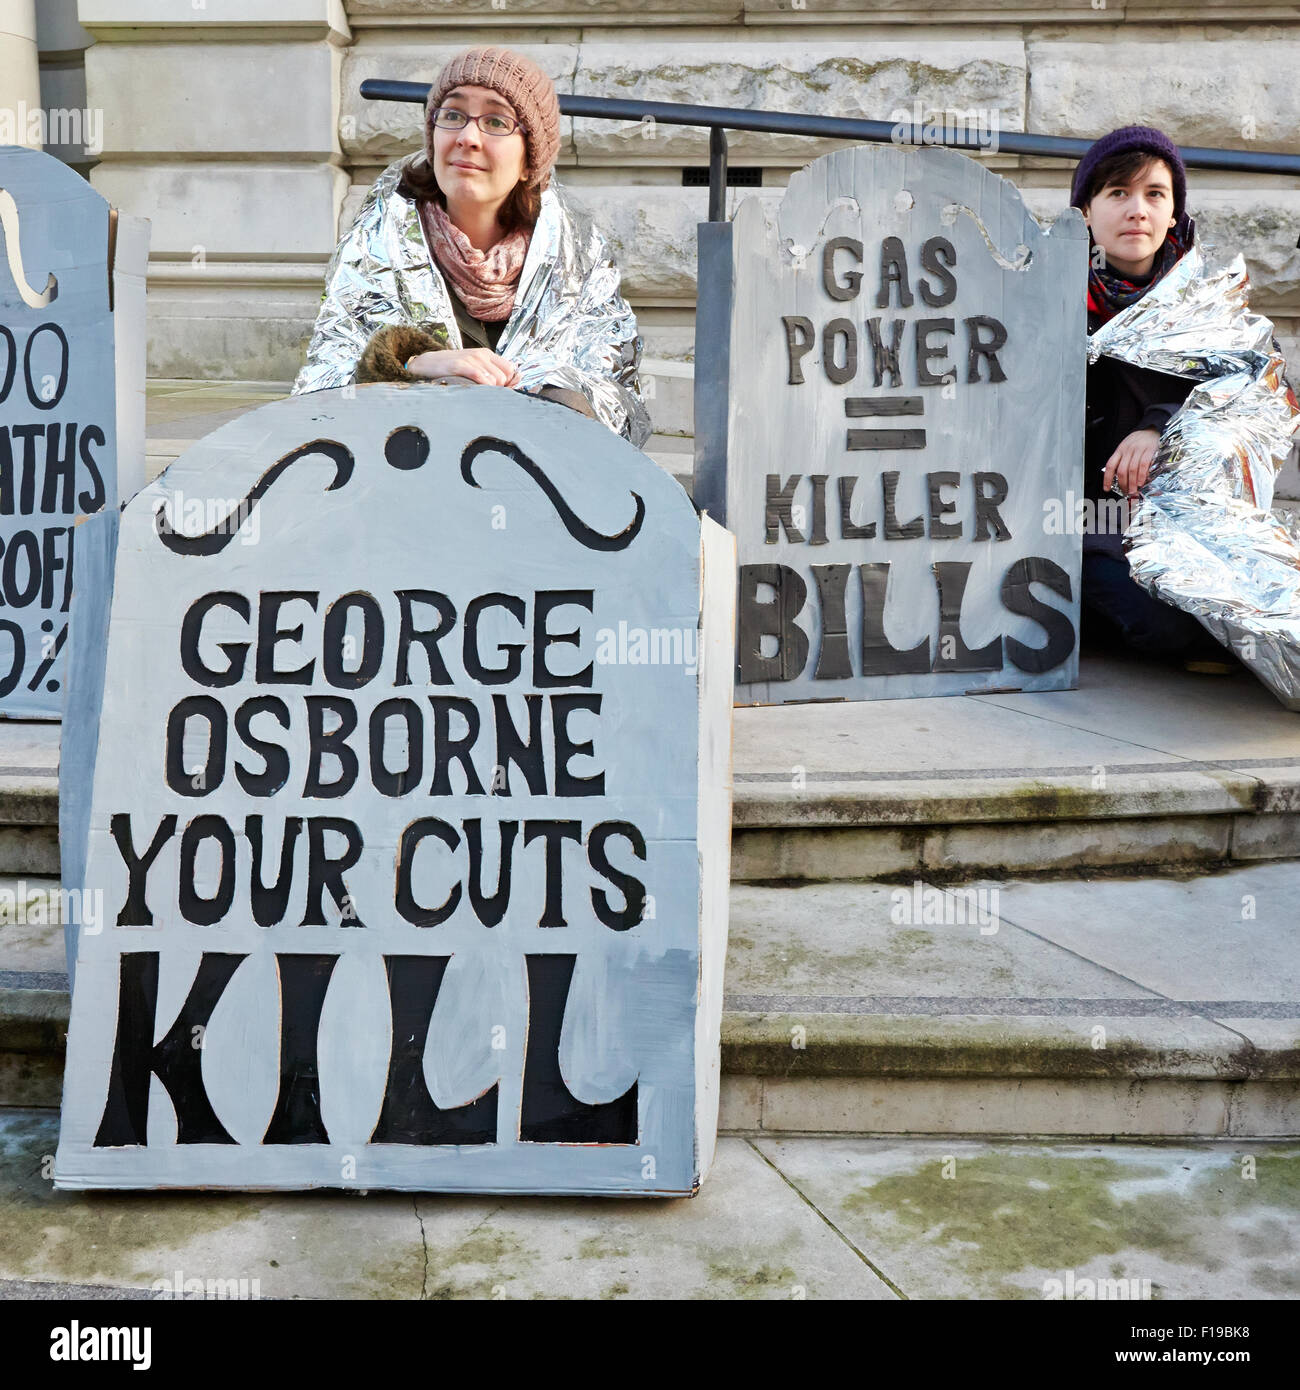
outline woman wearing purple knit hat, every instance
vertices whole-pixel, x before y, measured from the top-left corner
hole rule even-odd
[[[445,65],[429,89],[423,150],[391,164],[377,180],[334,255],[306,362],[294,386],[295,394],[353,383],[463,381],[531,392],[598,419],[640,448],[651,427],[639,394],[638,369],[642,345],[632,311],[620,294],[618,273],[605,238],[551,181],[560,142],[560,110],[553,83],[533,61],[504,47],[479,47],[462,52]]]
[[[1084,535],[1082,593],[1085,638],[1093,643],[1122,646],[1207,669],[1228,657],[1194,617],[1153,597],[1132,579],[1122,542],[1123,520],[1097,504],[1117,490],[1130,505],[1147,479],[1162,434],[1196,382],[1102,356],[1088,366],[1085,450],[1085,494],[1094,504],[1097,528]],[[1149,293],[1194,242],[1194,225],[1186,212],[1186,169],[1176,147],[1166,134],[1150,127],[1130,126],[1110,132],[1093,143],[1074,172],[1070,203],[1082,210],[1090,232],[1091,254],[1087,294],[1088,334]]]

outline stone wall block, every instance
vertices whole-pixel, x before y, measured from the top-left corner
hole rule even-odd
[[[977,112],[1003,130],[1024,128],[1025,62],[1023,44],[1018,40],[932,40],[920,34],[916,38],[819,42],[789,40],[770,42],[583,43],[575,90],[580,95],[713,105],[881,120],[897,120],[896,112],[907,111],[909,121],[918,100],[922,119],[937,111]],[[574,131],[579,161],[708,161],[708,131],[700,128],[583,119]],[[731,158],[807,162],[844,142],[736,131],[729,135]]]
[[[368,100],[360,95],[360,83],[368,77],[430,83],[448,60],[471,45],[468,35],[464,41],[438,44],[410,43],[349,49],[343,60],[339,133],[343,151],[356,162],[388,162],[423,147],[423,108],[418,104]],[[576,44],[525,44],[510,45],[536,62],[553,81],[561,94],[573,91],[573,76],[579,55]],[[560,161],[572,158],[572,123],[569,117],[561,117]],[[472,41],[489,42],[491,37],[477,36]]]
[[[87,92],[91,105],[104,109],[104,149],[114,158],[156,154],[235,155],[291,154],[306,157],[328,157],[338,152],[335,110],[337,51],[323,43],[98,43],[86,51]]]
[[[116,31],[187,30],[199,41],[218,29],[253,28],[269,31],[302,30],[305,34],[345,41],[351,37],[343,0],[205,0],[199,5],[190,0],[77,0],[79,22],[99,39],[115,37]]]
[[[193,261],[300,259],[329,256],[335,245],[338,208],[346,187],[346,175],[332,166],[257,164],[158,165],[152,164],[102,163],[92,172],[91,183],[117,208],[151,219],[150,259],[189,259]]]
[[[364,20],[427,18],[431,23],[475,25],[477,32],[475,41],[490,42],[490,25],[516,26],[522,23],[553,23],[558,19],[570,23],[616,21],[647,16],[682,17],[698,22],[703,15],[720,24],[739,21],[745,6],[742,0],[494,0],[414,0],[346,0],[349,16]]]
[[[1029,74],[1029,129],[1039,133],[1091,138],[1126,124],[1148,124],[1166,131],[1181,145],[1300,152],[1300,39],[1294,27],[1252,26],[1206,37],[1168,27],[1098,33],[1096,41],[1030,40],[1027,47]]]

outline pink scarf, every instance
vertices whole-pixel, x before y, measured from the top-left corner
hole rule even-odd
[[[531,232],[518,229],[506,235],[485,253],[473,247],[466,235],[452,222],[444,208],[433,199],[420,199],[419,208],[432,253],[471,315],[480,320],[494,322],[507,319],[513,308],[516,290],[530,242]]]

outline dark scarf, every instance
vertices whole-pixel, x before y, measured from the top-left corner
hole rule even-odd
[[[1141,284],[1110,267],[1091,267],[1088,280],[1087,307],[1090,315],[1098,315],[1101,324],[1107,322],[1122,310],[1141,299],[1175,264],[1191,243],[1192,236],[1190,220],[1184,218],[1178,227],[1171,229],[1155,257],[1152,272]]]

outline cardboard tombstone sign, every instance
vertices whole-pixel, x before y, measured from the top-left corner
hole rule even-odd
[[[114,308],[110,292],[110,206],[82,177],[53,156],[10,145],[0,150],[0,507],[0,715],[58,717],[62,707],[68,615],[73,583],[74,537],[79,519],[117,504],[119,440]],[[143,261],[147,255],[147,222],[117,218],[130,275],[128,317],[143,321]],[[135,333],[141,351],[128,362],[128,375],[139,375],[139,401],[129,402],[139,474],[134,483],[143,484],[143,336]]]
[[[556,405],[491,388],[373,386],[301,396],[263,407],[202,440],[116,515],[91,523],[115,531],[107,580],[76,599],[62,789],[69,884],[102,898],[79,931],[56,1183],[63,1187],[372,1188],[667,1195],[693,1192],[709,1164],[715,1137],[728,872],[735,543],[693,507],[674,479],[604,427]]]
[[[755,198],[743,203],[729,229],[701,229],[702,339],[696,358],[729,375],[729,392],[706,380],[697,390],[697,499],[737,534],[739,557],[737,700],[741,703],[955,694],[981,688],[1060,689],[1076,683],[1080,539],[1061,516],[1081,489],[1085,346],[1086,229],[1074,211],[1043,232],[1012,185],[962,155],[947,150],[859,146],[821,158],[793,177],[773,221]],[[723,286],[703,302],[708,282]]]

